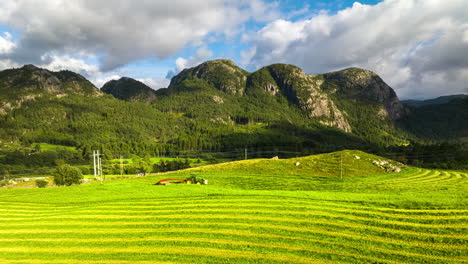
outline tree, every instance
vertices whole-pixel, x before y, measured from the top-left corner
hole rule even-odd
[[[40,179],[35,181],[37,187],[40,188],[45,188],[47,186],[48,182],[48,181]]]
[[[59,164],[56,168],[53,173],[54,179],[54,183],[57,185],[64,185],[69,186],[75,184],[80,184],[82,179],[83,179],[83,176],[81,172],[78,168],[71,166],[67,164]]]
[[[149,158],[150,157],[146,157],[143,159],[137,156],[134,156],[132,160],[133,166],[138,172],[139,173],[143,173],[145,174],[151,172],[151,171],[153,168],[153,167]]]
[[[5,168],[1,170],[3,171],[2,172],[3,180],[7,181],[5,180],[9,179],[10,175],[9,169]]]

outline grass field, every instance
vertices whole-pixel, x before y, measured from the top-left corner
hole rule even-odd
[[[47,151],[64,150],[73,151],[77,149],[74,147],[67,146],[61,145],[56,145],[45,143],[34,143],[30,146],[33,148],[38,148],[43,151]]]
[[[180,158],[160,157],[152,157],[154,158],[149,158],[150,162],[153,164],[159,163],[161,161],[172,161],[180,159],[181,160],[185,160],[184,158]],[[191,164],[201,165],[205,165],[209,163],[205,160],[201,159],[188,158],[190,159],[188,159]],[[126,164],[132,164],[134,160],[130,159],[122,159],[122,162],[124,162]],[[108,162],[112,163],[120,163],[121,161],[120,159],[113,159]]]
[[[287,160],[250,160],[202,167],[176,173],[88,184],[79,186],[39,189],[0,189],[0,263],[268,263],[468,263],[468,211],[467,204],[468,176],[466,172],[405,168],[399,173],[387,173],[370,163],[376,157],[359,152],[337,153]],[[152,185],[162,178],[184,178],[192,171],[196,171],[208,178],[210,185],[180,185],[158,186]],[[343,159],[343,178],[340,177],[339,159]]]

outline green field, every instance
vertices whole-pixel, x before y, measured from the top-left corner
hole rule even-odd
[[[0,189],[0,263],[228,263],[468,263],[468,172],[429,170],[405,166],[400,173],[388,173],[372,164],[377,157],[360,152],[345,152],[285,160],[249,160],[195,168],[188,171],[75,186],[40,189]],[[209,185],[180,185],[156,186],[152,184],[163,178],[184,178],[193,170],[209,179]]]
[[[67,146],[61,145],[57,145],[45,143],[35,143],[30,145],[33,148],[38,148],[42,151],[49,151],[64,150],[73,151],[77,149],[74,147]]]
[[[179,160],[181,159],[179,158],[159,157],[152,157],[154,158],[149,158],[150,162],[153,164],[159,163],[161,161],[170,161]],[[204,165],[208,163],[207,161],[200,159],[195,159],[191,158],[189,159],[188,159],[191,164],[202,165]],[[121,161],[125,163],[126,164],[132,164],[134,160],[130,159],[121,159],[123,160],[117,159],[113,159],[108,162],[113,163],[120,163]],[[186,159],[182,159],[180,160],[185,160]]]

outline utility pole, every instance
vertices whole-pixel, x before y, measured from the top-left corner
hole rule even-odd
[[[123,175],[123,157],[124,156],[120,155],[120,173],[122,177]]]
[[[342,153],[340,153],[340,176],[341,180],[343,176],[343,171],[342,167],[343,159]]]
[[[103,181],[102,169],[101,162],[101,155],[99,154],[99,150],[97,150],[97,154],[98,166],[98,174],[101,180],[101,185]]]
[[[247,160],[247,148],[245,148],[245,160]]]
[[[101,162],[101,154],[99,154],[99,150],[93,150],[93,159],[94,173],[94,177],[95,179],[100,178],[102,185],[103,177]]]
[[[94,175],[95,180],[97,177],[97,171],[96,156],[96,150],[93,150],[93,161]]]

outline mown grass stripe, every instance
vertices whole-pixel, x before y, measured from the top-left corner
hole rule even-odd
[[[264,219],[264,220],[288,222],[301,223],[315,223],[324,218],[328,218],[340,220],[364,222],[368,225],[380,225],[384,224],[388,225],[407,226],[428,228],[435,229],[454,229],[467,228],[468,226],[465,221],[459,223],[466,218],[457,218],[458,221],[453,221],[441,223],[435,223],[406,222],[395,220],[389,220],[377,218],[357,216],[344,213],[312,212],[307,212],[283,210],[261,209],[254,208],[250,209],[239,209],[212,208],[208,209],[187,210],[185,209],[161,210],[155,210],[148,212],[118,212],[95,214],[90,213],[64,216],[62,215],[56,215],[49,217],[29,217],[37,221],[32,222],[28,221],[24,222],[18,222],[18,218],[12,218],[16,220],[11,222],[11,218],[0,218],[0,223],[5,227],[20,227],[35,226],[41,223],[48,223],[57,218],[70,220],[68,222],[78,219],[84,221],[88,219],[92,220],[95,216],[103,220],[130,219],[148,219],[187,218],[195,217],[212,218],[219,218],[221,214],[225,219],[239,219],[240,217],[244,219],[250,219],[253,217],[258,220]],[[295,216],[295,218],[290,217]]]
[[[146,254],[151,253],[174,254],[183,255],[210,256],[219,257],[232,259],[233,258],[261,259],[277,261],[283,261],[286,263],[310,263],[314,264],[327,263],[342,263],[344,262],[335,261],[331,262],[324,259],[318,259],[294,256],[292,255],[280,255],[272,253],[269,254],[223,249],[191,247],[182,247],[178,248],[172,247],[138,247],[116,248],[109,247],[91,248],[86,247],[60,248],[53,248],[54,252],[50,251],[52,248],[40,248],[15,247],[2,248],[0,248],[0,252],[25,252],[29,253],[33,252],[38,253],[44,253],[59,252],[60,254],[67,253],[91,253],[95,254],[108,253],[125,253]],[[317,253],[330,254],[334,254],[334,251],[324,251],[317,251]]]
[[[133,260],[94,260],[72,259],[55,259],[51,260],[35,259],[0,259],[0,263],[29,263],[34,264],[65,263],[69,263],[73,264],[75,263],[98,264],[104,264],[102,263],[111,264],[194,264],[191,262],[178,262],[180,261],[175,262],[159,261],[153,260],[149,261]]]
[[[339,202],[323,200],[309,200],[301,198],[286,199],[292,197],[285,197],[270,199],[270,196],[244,196],[239,199],[235,199],[235,196],[225,196],[222,200],[218,198],[214,199],[203,199],[199,197],[191,197],[186,200],[169,202],[163,202],[166,204],[176,206],[179,204],[185,205],[188,201],[192,205],[198,205],[205,202],[214,200],[216,201],[229,203],[238,202],[257,200],[261,198],[263,201],[273,203],[281,203],[288,204],[294,202],[310,205],[311,204],[315,205],[320,204],[326,204],[330,206],[336,205],[337,207],[356,208],[363,208],[371,210],[390,211],[412,213],[438,214],[443,213],[468,213],[468,209],[412,209],[371,206],[362,205],[362,204],[357,205],[351,204],[348,202]],[[161,204],[161,202],[147,201],[132,201],[131,206],[144,206],[157,204]],[[128,207],[129,202],[112,202],[112,205],[123,204]],[[108,206],[104,202],[95,206]],[[197,199],[197,203],[193,203],[193,199]],[[248,199],[244,197],[253,197]]]
[[[95,212],[116,213],[150,213],[163,211],[176,210],[183,208],[197,209],[204,208],[225,208],[225,206],[218,203],[203,203],[203,205],[195,204],[186,204],[178,206],[169,205],[150,207],[145,206],[136,208],[132,206],[124,207],[118,207],[121,209],[112,209],[116,207],[106,208],[108,207],[101,207],[93,209],[89,209],[77,210],[81,213],[91,213]],[[309,210],[321,210],[337,212],[368,214],[373,217],[377,215],[392,218],[412,219],[421,220],[421,215],[413,215],[389,213],[378,211],[362,210],[358,209],[336,208],[331,208],[327,206],[299,205],[288,204],[288,208],[292,208],[304,211]],[[229,208],[254,208],[283,209],[285,205],[267,205],[263,203],[256,202],[254,203],[230,204]],[[468,215],[425,215],[423,220],[468,220]],[[298,213],[298,211],[286,210],[277,210],[283,212],[288,211]],[[167,209],[161,209],[163,208],[169,208]]]
[[[139,215],[135,214],[131,215],[111,214],[97,214],[75,215],[57,215],[46,217],[9,218],[0,218],[2,220],[12,220],[19,221],[23,220],[27,221],[32,219],[36,220],[53,219],[81,219],[81,220],[97,218],[98,219],[133,219],[137,217],[143,219],[159,219],[164,218],[179,219],[190,218],[196,216],[205,219],[249,219],[263,221],[277,221],[293,223],[316,223],[317,220],[302,219],[287,217],[283,215],[277,216],[256,216],[259,212],[277,214],[291,214],[309,216],[320,216],[338,219],[364,221],[368,224],[378,222],[379,225],[383,224],[407,227],[420,227],[430,229],[453,229],[468,228],[468,223],[432,224],[426,223],[404,222],[394,220],[376,219],[344,214],[335,214],[323,212],[295,212],[275,210],[274,211],[264,210],[253,210],[245,209],[241,210],[235,209],[226,209],[198,209],[194,211],[180,210],[175,209],[169,212],[173,214],[147,215]],[[243,215],[229,215],[226,217],[227,212],[236,214],[241,213]],[[205,214],[207,213],[214,213],[212,214]],[[175,212],[180,212],[179,214]]]
[[[330,236],[338,238],[346,237],[355,240],[367,240],[371,242],[379,242],[397,245],[407,245],[417,247],[429,247],[441,249],[466,249],[465,242],[457,243],[451,242],[451,244],[431,242],[427,242],[413,239],[391,239],[384,236],[368,235],[363,236],[363,234],[350,231],[331,231],[325,228],[290,229],[292,228],[285,229],[277,226],[268,225],[268,226],[263,225],[257,228],[269,229],[272,231],[288,232],[292,231],[297,232],[304,232],[307,234]],[[98,234],[109,236],[116,235],[121,235],[127,233],[132,233],[124,223],[117,224],[122,227],[122,231],[113,229],[106,228],[106,230],[86,231],[80,233],[89,235]],[[144,229],[140,228],[136,229],[132,229],[136,235],[137,234],[146,233],[146,235],[151,234],[164,233],[164,231],[171,232],[180,232],[180,230],[184,230],[186,232],[190,232],[182,228],[164,227],[164,230],[160,231],[153,229]],[[225,223],[221,226],[235,226],[238,228],[247,228],[258,227],[256,226],[241,224]],[[211,231],[206,231],[213,225],[196,225],[198,229],[193,230],[200,230],[200,226],[206,226],[201,229],[208,233]],[[71,232],[53,232],[47,233],[45,232],[41,234],[71,234]],[[304,236],[293,236],[297,239],[304,239]],[[37,232],[31,232],[27,234],[40,234]],[[101,226],[96,224],[95,226]],[[114,230],[119,232],[113,232]]]
[[[396,179],[393,178],[388,181],[394,182],[405,181],[413,179],[415,179],[427,176],[428,175],[434,173],[434,171],[430,170],[423,170],[415,174],[408,174],[408,176],[409,177],[401,176]]]
[[[258,223],[243,223],[237,222],[233,223],[227,222],[218,222],[218,226],[239,226],[260,228],[276,230],[282,230],[300,232],[335,232],[333,231],[329,231],[329,226],[334,226],[358,229],[364,231],[369,230],[386,233],[404,235],[408,235],[416,237],[441,238],[444,239],[455,239],[465,241],[468,239],[465,234],[442,234],[428,233],[406,230],[398,230],[380,227],[369,226],[361,224],[343,223],[336,223],[328,221],[322,221],[317,224],[323,224],[324,228],[314,228],[309,226],[305,228],[285,225]],[[42,230],[36,229],[26,229],[4,230],[0,230],[0,234],[38,234],[57,233],[64,234],[77,232],[106,233],[113,230],[120,233],[143,232],[154,232],[154,229],[150,228],[108,228],[107,231],[101,229],[104,227],[109,226],[136,225],[134,226],[149,225],[155,226],[174,225],[213,226],[213,223],[206,223],[194,222],[199,218],[194,218],[190,221],[186,221],[176,222],[172,221],[144,222],[135,219],[130,222],[107,222],[103,223],[89,222],[78,222],[87,228],[61,230],[51,229]],[[92,228],[88,226],[92,224],[96,226],[100,226],[100,228]],[[341,231],[337,231],[338,233],[342,233]]]
[[[338,204],[324,202],[320,205],[312,204],[307,204],[302,201],[296,201],[298,205],[292,204],[292,201],[287,201],[281,200],[269,201],[279,205],[271,205],[263,203],[252,203],[252,201],[257,201],[259,200],[248,199],[240,201],[234,199],[232,200],[225,200],[208,203],[203,201],[201,206],[200,202],[196,203],[181,203],[180,205],[172,204],[156,204],[152,203],[138,204],[114,205],[116,204],[90,206],[86,207],[74,208],[64,211],[60,211],[51,209],[47,211],[41,211],[45,216],[59,213],[76,212],[109,211],[113,208],[115,208],[138,211],[139,208],[147,209],[160,208],[194,208],[216,206],[225,203],[233,204],[231,206],[261,206],[269,208],[280,208],[286,206],[290,208],[307,209],[322,209],[346,212],[355,212],[384,215],[390,217],[397,216],[400,218],[420,218],[422,215],[410,215],[417,213],[424,213],[424,218],[427,219],[448,217],[446,218],[458,218],[460,215],[442,216],[440,214],[468,214],[468,210],[436,209],[401,209],[393,208],[371,207],[352,205],[342,206]],[[24,215],[32,215],[27,210],[19,211],[13,210],[13,212],[24,212]],[[0,209],[3,212],[9,212],[9,209]],[[10,214],[2,214],[2,216],[8,215]],[[463,218],[467,215],[461,215]],[[434,215],[426,215],[429,214],[436,214]],[[18,213],[12,213],[15,215]]]
[[[451,176],[445,179],[439,180],[438,183],[455,183],[461,181],[457,177],[455,173],[449,173],[447,174]]]
[[[438,171],[434,171],[422,177],[415,178],[409,179],[402,179],[397,181],[396,183],[412,184],[421,182],[425,180],[431,179],[435,179],[439,177],[441,173]]]
[[[374,207],[359,205],[345,205],[323,201],[311,203],[301,199],[295,200],[286,200],[283,199],[279,200],[267,200],[269,203],[282,204],[294,207],[294,203],[300,204],[300,207],[327,208],[331,207],[346,208],[356,208],[363,209],[370,211],[393,211],[397,212],[399,211],[407,213],[426,213],[437,214],[464,213],[468,213],[468,210],[458,209],[402,209],[394,208]],[[214,200],[208,199],[194,203],[192,198],[190,203],[183,201],[179,203],[154,203],[144,202],[140,203],[124,204],[117,205],[116,203],[108,204],[102,203],[98,205],[78,207],[71,208],[66,211],[89,210],[93,210],[103,208],[103,209],[110,208],[145,208],[158,206],[161,207],[200,207],[200,204],[211,203],[216,202],[217,204],[228,203],[236,205],[241,205],[248,202],[258,201],[258,197],[251,199],[242,199],[244,200],[232,199]],[[53,213],[60,212],[59,210],[50,209]]]
[[[441,183],[452,183],[450,184],[464,182],[466,183],[467,182],[462,179],[457,177],[457,174],[453,173],[450,173],[450,175],[451,177],[447,179],[439,181]]]
[[[451,181],[453,180],[452,176],[453,177],[452,175],[446,172],[442,172],[436,179],[429,179],[423,180],[418,182],[420,183],[424,183],[443,182]],[[452,180],[449,179],[451,179],[452,177]]]
[[[348,256],[359,259],[364,259],[381,262],[382,260],[389,261],[388,259],[384,258],[378,258],[365,255],[339,251],[314,248],[303,246],[280,245],[268,243],[251,242],[206,238],[160,238],[162,239],[150,240],[153,241],[176,242],[188,242],[192,243],[197,242],[202,242],[212,244],[221,244],[241,246],[253,246],[266,248],[270,249],[275,248],[302,252],[306,251],[314,253]],[[63,249],[67,250],[67,252],[72,252],[79,251],[80,253],[84,252],[88,249],[92,252],[110,252],[122,252],[142,252],[147,253],[148,249],[152,253],[156,252],[158,253],[167,252],[160,248],[152,252],[153,248],[145,247],[138,247],[134,248],[130,247],[123,248],[109,247],[103,247],[102,245],[98,248],[87,248],[81,247],[65,248],[59,248],[58,252],[63,252]],[[463,261],[468,259],[462,257],[452,257],[428,255],[418,253],[397,251],[388,249],[384,249],[372,247],[367,248],[373,251],[377,251],[382,253],[427,259],[450,261]],[[299,257],[295,255],[294,257],[287,255],[299,263],[309,263],[304,261],[311,258]],[[242,251],[242,257],[255,258],[253,256],[264,253],[257,253],[253,254]],[[35,252],[45,252],[43,251],[37,251],[37,248],[23,247],[22,249],[31,249]],[[276,257],[282,256],[278,254],[274,254],[275,258],[267,257],[269,259],[277,260]],[[199,247],[208,251],[213,250],[213,248],[205,247]],[[181,248],[185,248],[185,246],[171,247],[171,249]],[[49,250],[58,249],[55,247],[49,247],[45,251]],[[214,249],[217,251],[224,251],[227,249]],[[0,252],[4,249],[0,247]],[[397,261],[389,260],[394,263]],[[190,255],[192,253],[191,249],[189,253]],[[341,243],[333,243],[336,244],[343,244]],[[228,250],[232,252],[233,250]]]
[[[468,250],[468,245],[464,244],[452,244],[406,240],[396,239],[372,235],[362,235],[358,233],[323,230],[319,230],[322,232],[316,232],[314,233],[330,236],[337,238],[346,237],[357,240],[386,243],[400,246],[405,245],[416,247],[443,249],[464,250]],[[299,236],[288,236],[269,233],[262,233],[247,231],[242,231],[230,229],[223,229],[211,230],[208,228],[166,228],[160,231],[155,230],[150,233],[180,233],[184,234],[191,233],[227,235],[233,235],[249,237],[276,238],[314,242],[321,242],[322,240],[307,238]],[[29,241],[48,242],[59,241],[63,242],[70,241],[76,242],[97,241],[101,242],[116,241],[146,241],[147,238],[131,238],[127,237],[118,239],[101,237],[97,238],[36,238],[26,238],[0,238],[0,242],[16,242]],[[98,226],[100,223],[88,223],[93,226]],[[116,223],[116,225],[125,225],[125,223]],[[307,231],[311,231],[309,228]],[[106,233],[109,235],[112,233]]]

